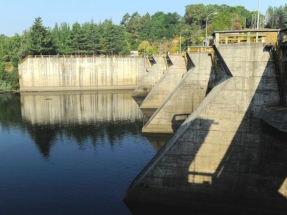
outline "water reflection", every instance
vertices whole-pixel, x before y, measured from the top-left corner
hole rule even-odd
[[[81,124],[110,121],[127,120],[133,121],[142,118],[142,113],[135,102],[131,98],[130,91],[93,91],[91,92],[77,92],[66,94],[68,93],[29,93],[21,94],[21,111],[23,119],[32,123],[33,124],[60,124],[58,123],[72,124],[76,123]]]
[[[47,93],[27,93],[19,95],[7,94],[0,94],[0,133],[1,137],[0,146],[0,202],[1,214],[29,214],[31,211],[36,214],[131,214],[122,201],[122,197],[127,186],[135,176],[154,155],[155,151],[146,138],[141,133],[143,122],[143,115],[137,104],[131,97],[132,91],[102,91],[100,92]]]
[[[174,134],[169,134],[153,133],[144,133],[143,135],[147,138],[153,147],[156,151],[159,151],[172,136]]]
[[[21,124],[22,119],[21,116],[21,108],[20,95],[18,94],[13,94],[3,93],[5,94],[0,94],[0,127],[1,125],[2,129],[7,130],[11,129],[13,127],[22,127]]]
[[[50,150],[53,145],[57,135],[75,140],[81,148],[88,139],[96,147],[97,140],[105,138],[107,136],[111,145],[115,144],[115,140],[120,139],[126,133],[123,129],[129,127],[129,132],[135,134],[139,132],[141,124],[142,114],[136,103],[131,98],[130,91],[123,91],[119,92],[109,91],[99,92],[80,92],[68,93],[29,93],[21,94],[21,108],[22,118],[25,123],[28,132],[30,136],[34,141],[37,147],[44,157],[49,157]],[[124,122],[126,127],[119,125]],[[135,122],[138,126],[133,126]]]

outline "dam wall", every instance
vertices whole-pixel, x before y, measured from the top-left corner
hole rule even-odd
[[[19,76],[20,90],[21,92],[28,91],[54,91],[77,90],[92,90],[115,89],[135,89],[143,78],[146,72],[147,64],[147,59],[138,57],[95,57],[55,56],[38,56],[34,57],[30,56],[19,65]]]
[[[187,207],[192,211],[197,210],[201,213],[210,213],[219,212],[229,214],[285,214],[287,207],[287,154],[286,135],[281,133],[266,125],[261,119],[261,109],[267,105],[275,105],[280,103],[277,81],[274,77],[275,64],[273,54],[263,44],[232,44],[220,45],[214,48],[218,53],[217,57],[222,58],[227,69],[230,73],[222,73],[219,81],[215,83],[211,90],[203,100],[178,129],[172,137],[160,150],[128,187],[124,201],[158,204],[167,206]]]

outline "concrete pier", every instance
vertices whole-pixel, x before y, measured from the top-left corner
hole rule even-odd
[[[173,133],[186,119],[193,110],[199,105],[206,95],[208,90],[208,84],[211,73],[214,73],[212,66],[211,54],[207,53],[189,53],[187,57],[189,57],[192,62],[195,66],[190,69],[183,77],[175,88],[156,111],[145,125],[142,130],[143,132],[152,133]]]
[[[132,95],[132,97],[136,100],[144,100],[145,98],[150,92],[163,75],[166,72],[163,72],[167,69],[167,65],[164,56],[152,56],[150,60],[151,62],[151,67],[147,69],[147,73],[134,91]]]
[[[141,109],[147,117],[150,117],[160,106],[165,100],[180,81],[186,73],[187,71],[186,65],[184,57],[180,55],[178,56],[168,55],[166,59],[169,67],[168,68],[160,79],[142,103],[140,107]]]

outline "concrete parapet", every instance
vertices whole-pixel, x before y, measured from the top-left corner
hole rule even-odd
[[[196,107],[197,107],[204,98],[207,92],[208,88],[208,84],[209,78],[212,72],[212,67],[211,56],[207,53],[187,53],[195,66],[194,68],[187,72],[175,88],[162,104],[156,111],[145,125],[142,130],[143,132],[152,133],[173,133]]]
[[[229,214],[285,214],[287,209],[287,154],[286,135],[272,130],[261,122],[260,115],[262,106],[278,103],[280,99],[278,94],[277,83],[273,76],[274,68],[270,54],[261,44],[244,45],[238,44],[217,47],[232,75],[224,75],[222,80],[216,85],[174,134],[172,138],[167,142],[130,185],[125,196],[125,201],[131,201],[165,205],[184,206],[199,210],[199,214],[205,212],[209,213],[222,212]],[[244,60],[241,56],[246,56]]]
[[[154,62],[151,68],[147,69],[147,73],[142,80],[138,86],[134,91],[132,95],[132,97],[139,97],[144,99],[150,92],[152,89],[156,84],[164,73],[164,70],[167,70],[166,65],[164,57],[158,56],[153,56],[153,60]]]
[[[152,115],[155,111],[160,106],[173,90],[174,88],[179,82],[187,71],[186,69],[185,60],[183,56],[168,56],[169,60],[170,59],[169,63],[170,65],[163,75],[142,103],[140,107],[141,109],[148,117]]]

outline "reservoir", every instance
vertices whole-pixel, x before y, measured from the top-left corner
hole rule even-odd
[[[155,154],[160,147],[158,140],[154,143],[141,133],[144,117],[136,102],[131,97],[132,91],[83,91],[79,92],[25,93],[20,95],[14,94],[0,94],[0,206],[1,214],[133,214],[122,200],[125,191],[129,184]]]

